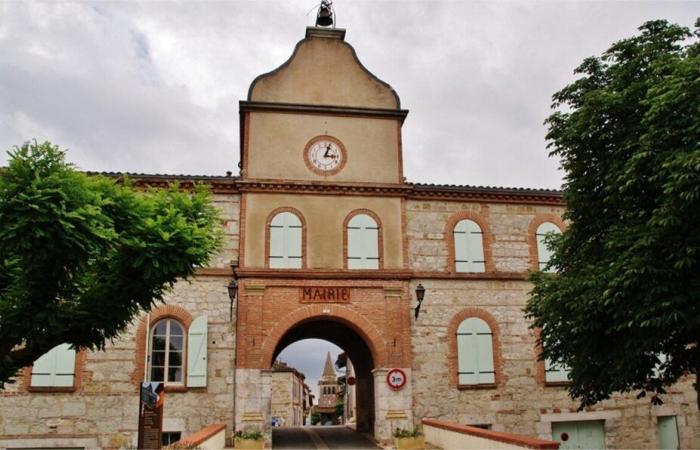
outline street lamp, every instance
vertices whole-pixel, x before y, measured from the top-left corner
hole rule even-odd
[[[233,275],[231,280],[227,286],[228,295],[230,300],[230,321],[233,317],[233,305],[236,298],[238,285],[236,277],[236,269],[238,265],[237,261],[232,261],[230,265],[231,266]]]
[[[415,319],[417,320],[418,318],[422,302],[424,298],[425,294],[425,288],[419,283],[415,290],[416,298],[418,302],[418,303],[414,310]]]

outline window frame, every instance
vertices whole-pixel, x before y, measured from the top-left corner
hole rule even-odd
[[[460,390],[477,389],[496,389],[502,382],[502,362],[500,338],[500,329],[497,322],[487,311],[477,308],[469,308],[458,312],[453,316],[448,327],[449,350],[448,357],[448,364],[450,372],[450,386]],[[491,341],[494,381],[493,383],[464,384],[460,384],[458,373],[459,369],[457,332],[460,325],[469,318],[477,318],[483,321],[487,325],[491,332]]]
[[[292,207],[281,207],[273,210],[268,216],[266,221],[265,238],[265,255],[264,253],[265,268],[275,270],[298,270],[305,269],[307,266],[306,250],[307,244],[307,226],[306,221],[302,213],[298,210]],[[289,213],[295,215],[301,224],[301,263],[300,267],[292,268],[281,268],[271,267],[270,262],[272,231],[272,222],[278,215],[284,213]]]
[[[165,387],[186,387],[187,365],[188,327],[178,319],[173,317],[163,317],[153,322],[149,329],[147,355],[147,366],[148,382],[163,382]],[[178,323],[182,331],[181,367],[181,381],[177,382],[172,382],[167,380],[170,367],[169,362],[170,353],[169,346],[171,333],[170,332],[172,322]],[[155,336],[154,330],[161,322],[166,322],[165,358],[163,364],[164,380],[152,380],[152,370],[153,340]]]
[[[537,236],[537,231],[540,225],[546,222],[549,222],[558,227],[561,233],[565,233],[567,226],[559,216],[551,213],[547,213],[545,214],[539,214],[535,215],[528,226],[527,239],[530,256],[530,269],[533,271],[539,271],[540,269]]]
[[[443,233],[447,246],[447,251],[448,255],[446,271],[451,274],[472,277],[495,272],[492,251],[492,237],[489,225],[484,215],[471,211],[459,211],[451,216],[447,221],[444,228]],[[475,223],[481,229],[482,237],[482,245],[484,260],[484,271],[480,272],[465,272],[457,271],[456,245],[454,237],[454,231],[458,224],[465,219]]]
[[[22,377],[22,385],[26,392],[57,393],[68,393],[77,391],[82,386],[82,372],[85,364],[86,352],[83,350],[75,349],[75,353],[73,377],[73,384],[70,386],[33,386],[32,381],[33,365],[25,368]],[[53,346],[49,351],[53,350],[57,346]]]
[[[367,209],[356,209],[348,214],[345,218],[343,225],[343,269],[348,270],[359,271],[364,270],[371,271],[382,270],[384,269],[383,238],[383,225],[379,216],[372,211]],[[377,268],[349,268],[349,225],[352,220],[359,215],[365,215],[374,221],[377,227]]]

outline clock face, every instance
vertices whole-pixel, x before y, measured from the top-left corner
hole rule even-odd
[[[310,141],[306,146],[305,151],[304,158],[307,165],[313,172],[324,175],[331,175],[339,172],[345,164],[346,160],[346,153],[344,147],[340,141],[330,136],[318,136]]]

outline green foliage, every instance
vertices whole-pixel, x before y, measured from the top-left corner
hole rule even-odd
[[[259,429],[255,428],[250,428],[252,429],[240,430],[236,431],[234,435],[237,438],[247,440],[262,440],[264,437],[263,433]]]
[[[222,236],[217,210],[211,205],[210,196],[205,187],[199,186],[192,192],[181,192],[176,185],[164,190],[137,190],[126,180],[120,184],[111,179],[83,174],[65,161],[65,154],[49,142],[42,143],[27,143],[10,152],[9,166],[0,172],[0,388],[23,366],[31,365],[33,361],[59,343],[67,342],[78,348],[103,349],[106,341],[115,338],[141,310],[148,311],[178,279],[192,275],[196,267],[205,264],[220,245]]]
[[[321,416],[319,413],[315,412],[313,412],[310,417],[310,419],[311,425],[315,425],[319,423],[321,420]]]
[[[345,405],[343,400],[339,400],[336,404],[335,411],[335,415],[338,417],[343,417],[344,413],[344,409]]]
[[[392,436],[399,439],[404,438],[413,438],[417,437],[422,436],[422,434],[417,428],[415,429],[409,429],[399,428],[397,427],[394,431]]]
[[[649,392],[654,403],[660,403],[666,387],[685,375],[698,373],[700,357],[700,127],[700,29],[693,36],[688,29],[659,20],[645,23],[637,36],[617,42],[600,57],[587,58],[577,69],[578,79],[553,96],[555,112],[546,120],[551,154],[560,157],[565,176],[564,191],[568,229],[561,236],[548,239],[555,254],[550,263],[558,274],[534,273],[531,278],[535,286],[525,312],[541,332],[543,356],[570,366],[570,395],[581,400],[581,408],[609,398],[613,392],[637,392],[641,398]]]

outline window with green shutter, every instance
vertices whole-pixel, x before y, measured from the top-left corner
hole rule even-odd
[[[483,243],[483,232],[477,223],[471,220],[464,220],[458,222],[453,230],[455,259],[455,272],[485,272],[485,261]]]
[[[495,375],[493,351],[493,336],[492,331],[486,322],[480,318],[473,317],[463,320],[457,329],[457,355],[458,385],[495,384]]]
[[[302,224],[300,219],[295,214],[288,212],[283,212],[275,215],[270,224],[269,237],[269,268],[302,268]]]
[[[75,371],[76,351],[68,344],[60,344],[43,355],[34,362],[32,369],[30,387],[74,387]]]
[[[358,214],[349,221],[347,227],[347,265],[349,269],[379,269],[379,249],[378,245],[379,235],[379,228],[375,220],[368,215],[364,214]]]
[[[548,234],[552,233],[561,234],[561,230],[554,224],[550,222],[544,222],[537,227],[536,236],[538,260],[538,268],[543,271],[551,259],[552,253],[545,245],[545,239]]]
[[[657,428],[659,443],[659,448],[665,450],[676,450],[680,448],[679,441],[679,437],[676,416],[661,416],[657,418]]]

